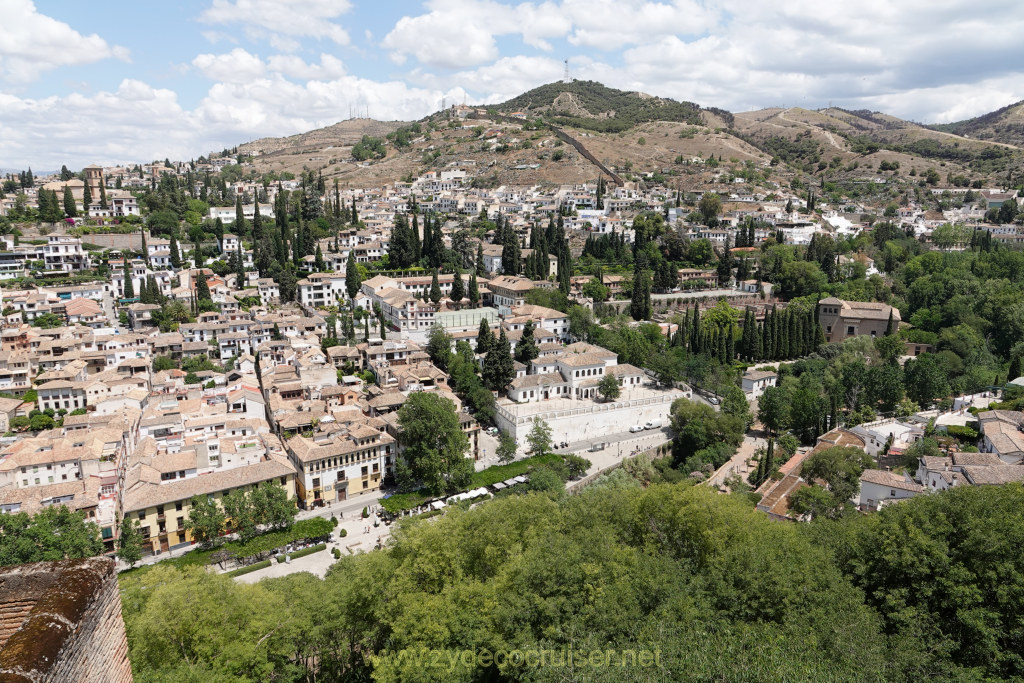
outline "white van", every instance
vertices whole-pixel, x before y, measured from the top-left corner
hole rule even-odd
[[[644,428],[649,430],[650,429],[661,429],[662,423],[660,419],[656,418],[647,422],[646,423]]]
[[[633,433],[642,432],[645,428],[637,423],[629,428],[629,432]]]

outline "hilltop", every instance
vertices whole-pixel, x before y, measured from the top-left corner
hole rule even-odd
[[[1024,107],[1017,105],[956,125],[973,131],[970,137],[867,110],[779,108],[737,113],[637,92],[620,91],[589,80],[546,84],[499,104],[468,108],[455,106],[415,122],[352,120],[287,138],[265,138],[239,146],[240,153],[252,155],[255,168],[262,173],[298,172],[309,167],[349,186],[383,184],[414,177],[430,170],[458,166],[470,169],[480,185],[519,184],[563,184],[593,181],[602,170],[559,135],[568,135],[606,166],[627,177],[693,175],[684,166],[694,158],[729,160],[736,171],[749,163],[771,168],[760,180],[785,181],[794,174],[823,174],[836,182],[874,180],[882,171],[921,177],[933,170],[947,181],[991,182],[1024,165],[1024,156],[1011,135]],[[353,155],[353,149],[364,138],[377,145],[374,155]],[[686,189],[689,180],[683,177],[673,184]]]
[[[698,125],[704,125],[700,106],[691,102],[681,102],[637,92],[628,92],[606,87],[597,81],[575,81],[569,82],[557,82],[541,86],[491,108],[504,113],[521,112],[530,117],[541,116],[547,121],[558,125],[611,133],[623,132],[640,124],[654,121],[683,122]]]

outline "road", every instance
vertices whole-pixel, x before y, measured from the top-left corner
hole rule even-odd
[[[118,320],[115,309],[112,294],[104,292],[101,301],[101,306],[105,314],[110,322],[111,326],[115,326],[118,324]]]

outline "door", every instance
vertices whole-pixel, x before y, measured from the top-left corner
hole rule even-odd
[[[164,536],[160,538],[160,552],[166,552],[169,550],[169,546],[168,537]]]

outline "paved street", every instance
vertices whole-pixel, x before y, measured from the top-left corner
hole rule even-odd
[[[365,520],[360,517],[361,507],[339,520],[339,524],[325,550],[292,560],[286,563],[278,563],[275,559],[269,567],[236,577],[236,581],[244,583],[254,583],[264,578],[278,577],[299,572],[309,572],[321,578],[326,575],[328,568],[336,561],[332,551],[336,547],[344,556],[374,549],[378,543],[385,543],[390,534],[390,527],[381,522],[375,527],[373,523],[375,519],[374,514]],[[339,537],[339,533],[342,528],[347,531],[346,537]],[[330,512],[325,516],[330,517]]]

